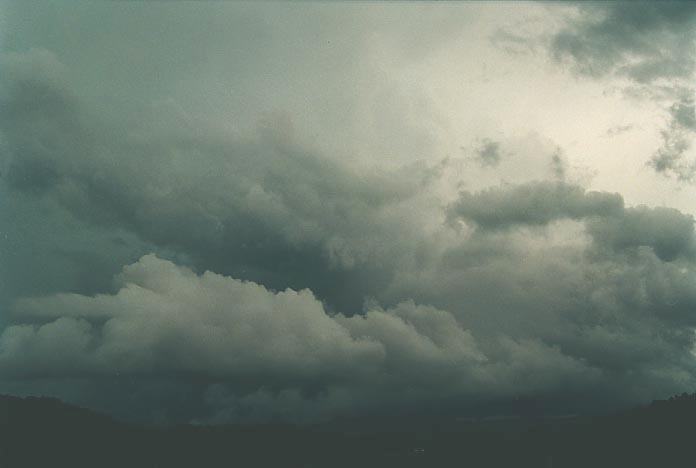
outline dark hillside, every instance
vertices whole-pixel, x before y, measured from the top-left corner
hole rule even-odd
[[[411,418],[378,430],[374,420],[351,421],[349,430],[339,423],[310,426],[272,425],[218,426],[214,427],[182,426],[162,428],[146,427],[122,423],[91,411],[67,405],[55,399],[0,397],[0,466],[9,468],[32,467],[287,467],[510,467],[665,467],[692,466],[693,425],[696,420],[696,396],[687,394],[617,414],[588,418],[569,417],[543,419],[535,418],[464,420],[445,418]]]

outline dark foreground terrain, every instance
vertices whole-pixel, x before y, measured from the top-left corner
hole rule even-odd
[[[55,399],[0,397],[0,468],[36,467],[167,467],[519,467],[696,467],[696,395],[683,395],[666,401],[658,401],[644,407],[607,416],[535,419],[525,418],[498,420],[468,420],[449,418],[412,418],[385,425],[374,424],[367,420],[309,426],[272,425],[203,427],[199,426],[180,426],[164,428],[146,427],[118,422],[97,413],[64,404]]]

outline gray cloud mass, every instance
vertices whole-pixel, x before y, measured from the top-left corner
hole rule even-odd
[[[413,155],[430,147],[428,132],[416,136],[397,118],[374,119],[374,126],[405,135],[398,148],[415,152],[383,165],[355,164],[348,156],[359,144],[341,152],[324,142],[345,137],[339,123],[360,113],[345,100],[345,108],[325,100],[331,93],[315,85],[325,78],[340,96],[345,77],[335,78],[331,60],[352,61],[360,54],[327,54],[320,72],[293,65],[284,48],[277,55],[289,69],[312,80],[314,107],[324,109],[329,137],[301,128],[309,118],[284,109],[290,101],[311,107],[293,85],[277,106],[243,113],[255,98],[297,77],[276,74],[274,57],[259,55],[255,70],[227,71],[240,80],[229,87],[238,113],[196,112],[193,96],[171,91],[207,62],[196,53],[220,54],[216,48],[181,44],[187,59],[176,77],[151,78],[158,67],[148,68],[149,85],[116,103],[114,87],[128,88],[138,81],[121,69],[106,86],[114,95],[100,102],[94,80],[74,71],[73,56],[30,47],[0,53],[0,268],[0,392],[49,393],[123,415],[213,423],[277,420],[310,421],[345,415],[438,407],[452,412],[510,398],[537,396],[563,401],[567,408],[618,406],[695,388],[694,344],[696,321],[696,251],[693,216],[656,202],[648,206],[629,203],[629,198],[576,181],[561,149],[536,155],[541,175],[495,180],[496,171],[525,172],[525,151],[502,153],[499,141],[511,146],[522,139],[479,140],[478,167],[446,165],[444,153],[422,161]],[[695,56],[682,36],[695,9],[685,4],[630,9],[617,5],[582,6],[578,17],[553,39],[553,53],[585,75],[616,74],[641,83],[687,75]],[[693,99],[683,98],[669,107],[671,122],[663,153],[651,163],[660,172],[681,172],[682,152],[672,133],[694,131]],[[256,43],[235,43],[233,61],[281,42],[270,32]],[[380,62],[379,35],[363,32],[361,45]],[[428,39],[434,48],[451,40],[459,24]],[[428,46],[414,52],[419,61],[430,58]],[[412,37],[387,20],[396,37]],[[87,60],[109,69],[104,57]],[[356,63],[357,82],[368,74]],[[250,8],[245,18],[263,23]],[[407,54],[393,59],[398,64],[414,58]],[[151,59],[171,65],[167,55]],[[224,34],[219,24],[208,34]],[[128,37],[126,50],[136,53]]]
[[[482,167],[494,167],[498,165],[502,156],[499,143],[491,140],[485,139],[477,150],[476,159]]]
[[[691,182],[696,172],[696,162],[689,156],[688,152],[692,146],[693,136],[696,132],[696,114],[693,93],[687,93],[669,107],[670,120],[667,128],[661,131],[662,144],[648,163],[659,173],[674,177],[678,180],[685,182]]]
[[[640,83],[649,82],[663,77],[678,78],[688,78],[692,75],[696,61],[691,31],[696,19],[696,8],[692,2],[680,1],[655,2],[641,1],[618,1],[611,2],[579,4],[579,13],[569,26],[562,28],[551,40],[551,53],[557,60],[569,60],[578,72],[593,76],[616,73],[626,76]]]
[[[619,212],[623,209],[623,201],[618,194],[588,193],[581,187],[558,182],[541,182],[509,187],[490,188],[476,194],[462,192],[458,200],[448,208],[450,217],[461,217],[472,221],[483,228],[503,228],[513,225],[545,225],[552,221],[563,218],[578,219],[594,216],[608,215]]]

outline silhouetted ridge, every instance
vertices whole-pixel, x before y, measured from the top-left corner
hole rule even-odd
[[[55,399],[0,396],[0,468],[42,467],[339,467],[589,467],[663,467],[692,466],[692,431],[696,418],[696,394],[684,394],[616,414],[597,417],[485,418],[474,420],[452,417],[426,417],[402,419],[388,429],[375,430],[369,418],[311,426],[279,425],[178,426],[159,428],[122,423],[92,411],[65,404]]]

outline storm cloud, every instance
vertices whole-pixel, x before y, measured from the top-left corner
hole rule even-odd
[[[641,83],[649,82],[661,78],[688,78],[692,75],[696,61],[696,56],[693,49],[693,37],[690,32],[696,19],[696,9],[691,2],[667,2],[660,4],[644,1],[632,2],[624,1],[579,6],[576,18],[571,21],[569,26],[563,28],[552,38],[551,47],[552,56],[559,60],[569,60],[577,72],[593,76],[616,73]]]
[[[508,5],[547,34],[553,61],[525,64],[519,52],[490,48],[489,34],[512,26],[496,4],[467,4],[443,11],[439,5],[371,5],[364,11],[351,4],[215,4],[194,11],[189,4],[112,4],[79,7],[62,14],[52,3],[35,18],[23,3],[0,7],[13,26],[3,39],[0,60],[0,369],[1,391],[53,394],[126,417],[219,423],[275,420],[312,421],[355,414],[437,409],[450,413],[526,396],[562,402],[563,410],[609,408],[693,389],[695,378],[696,247],[690,198],[645,167],[660,138],[624,129],[664,123],[653,118],[667,112],[663,146],[649,163],[659,172],[687,181],[691,175],[686,141],[694,131],[693,98],[673,93],[693,70],[694,54],[685,37],[695,10],[686,4]],[[628,81],[654,91],[645,108],[604,96],[602,87],[577,83],[577,75],[621,87]],[[53,16],[70,15],[95,37],[91,46],[78,46]],[[570,64],[568,76],[557,72],[558,64]],[[456,158],[463,148],[473,148],[473,156]],[[634,126],[630,111],[645,121]]]
[[[368,258],[379,254],[387,263],[390,246],[394,241],[413,242],[409,219],[402,216],[406,201],[419,194],[432,171],[416,166],[400,170],[397,177],[387,172],[358,173],[322,156],[293,138],[291,121],[281,115],[262,120],[247,136],[234,137],[209,128],[206,122],[198,122],[195,128],[177,120],[163,130],[130,128],[116,130],[91,122],[77,99],[61,82],[52,79],[60,65],[48,51],[33,51],[25,55],[8,57],[6,68],[11,71],[4,82],[3,112],[0,118],[4,139],[4,178],[8,186],[18,192],[52,199],[82,221],[107,227],[123,227],[149,242],[186,253],[195,265],[263,280],[276,287],[292,286],[298,288],[312,285],[324,291],[315,281],[322,277],[340,282],[345,270],[361,267],[377,281],[383,273],[378,265],[365,265]],[[294,279],[290,284],[282,268],[290,268]]]

